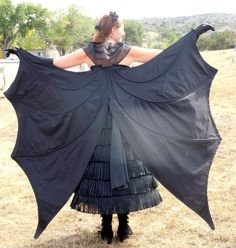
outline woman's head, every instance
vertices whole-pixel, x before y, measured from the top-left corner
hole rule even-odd
[[[118,42],[122,41],[123,36],[125,35],[124,28],[123,20],[119,19],[117,14],[115,13],[117,12],[110,12],[110,14],[109,15],[105,15],[102,17],[100,19],[98,23],[95,27],[95,28],[97,31],[97,32],[94,36],[93,41],[99,43],[107,40],[111,41]]]

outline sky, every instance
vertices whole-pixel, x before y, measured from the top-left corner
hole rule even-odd
[[[194,0],[196,1],[184,0],[161,1],[155,0],[102,0],[98,1],[94,0],[67,0],[63,1],[37,0],[12,0],[12,4],[16,4],[20,2],[30,2],[36,4],[41,4],[49,9],[54,10],[61,8],[67,8],[71,4],[75,4],[79,7],[83,8],[85,14],[93,18],[98,18],[106,14],[110,11],[115,11],[121,18],[128,19],[138,19],[154,17],[166,17],[189,16],[198,14],[213,13],[229,13],[236,14],[236,0],[216,0],[212,1],[202,0]]]

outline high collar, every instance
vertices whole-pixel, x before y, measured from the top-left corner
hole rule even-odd
[[[110,42],[105,41],[103,42],[98,43],[96,42],[90,42],[94,44],[94,46],[101,47],[102,46],[107,48],[111,48],[118,47],[124,43],[122,42],[114,42],[116,43]]]
[[[108,56],[107,58],[111,56],[116,53],[119,49],[119,48],[123,46],[123,42],[118,42],[114,43],[110,42],[105,42],[97,43],[93,42],[94,49],[95,53],[100,53],[98,54],[104,53]]]

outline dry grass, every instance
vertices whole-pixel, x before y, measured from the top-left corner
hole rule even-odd
[[[159,183],[159,190],[164,201],[158,206],[137,212],[130,213],[129,221],[134,233],[130,238],[121,243],[116,240],[110,245],[103,242],[98,238],[97,233],[100,223],[100,216],[81,213],[71,209],[69,205],[72,197],[53,220],[38,240],[34,240],[33,236],[37,222],[37,209],[33,191],[27,178],[21,169],[10,157],[15,141],[17,130],[17,122],[14,110],[10,103],[4,98],[0,100],[0,130],[1,134],[0,141],[1,146],[0,155],[0,243],[1,248],[8,247],[23,248],[32,247],[36,248],[46,247],[69,248],[78,247],[96,248],[109,247],[151,248],[164,247],[208,247],[231,248],[236,247],[236,231],[235,227],[236,219],[235,213],[236,205],[236,189],[235,184],[236,170],[233,166],[236,160],[236,131],[235,127],[236,115],[236,64],[232,64],[232,56],[236,56],[236,51],[229,50],[202,52],[202,56],[212,65],[219,69],[212,85],[210,99],[212,114],[223,140],[214,159],[209,177],[208,194],[211,213],[217,230],[212,231],[204,221],[172,195]],[[114,215],[113,222],[114,232],[118,225],[116,215]]]

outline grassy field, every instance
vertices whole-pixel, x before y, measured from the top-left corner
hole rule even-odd
[[[208,194],[210,209],[216,228],[213,232],[204,221],[171,194],[160,183],[158,188],[163,199],[162,203],[156,207],[136,212],[131,212],[129,216],[129,222],[134,233],[130,238],[121,243],[116,238],[110,246],[100,240],[97,234],[100,224],[101,216],[83,213],[72,210],[69,205],[73,196],[52,221],[38,240],[34,240],[33,236],[37,223],[37,207],[33,191],[29,182],[22,170],[10,157],[15,142],[17,131],[17,120],[13,107],[6,98],[0,98],[0,148],[0,248],[10,247],[14,248],[43,247],[67,248],[82,247],[90,248],[117,247],[142,248],[172,248],[184,247],[231,248],[236,247],[236,217],[235,213],[236,205],[236,170],[235,166],[236,155],[236,64],[231,58],[236,56],[236,51],[230,49],[228,50],[210,51],[201,53],[207,62],[219,70],[213,82],[210,94],[211,111],[222,138],[221,144],[213,161],[209,177]],[[113,229],[115,233],[118,225],[117,215],[113,215]]]

